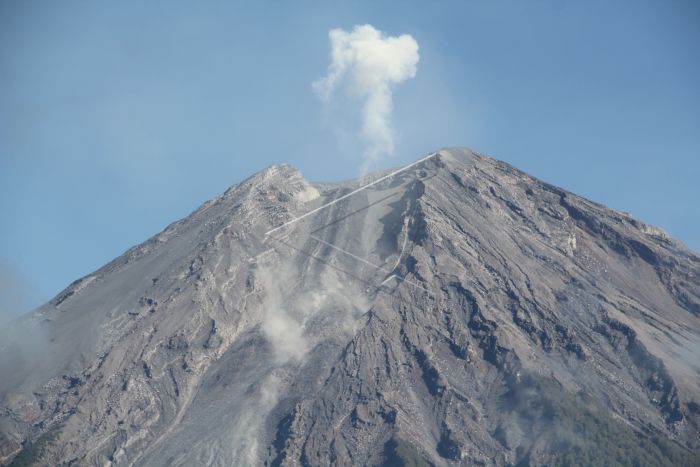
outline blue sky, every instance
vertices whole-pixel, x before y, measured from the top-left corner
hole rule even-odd
[[[20,312],[46,301],[73,280],[87,274],[249,175],[273,163],[289,163],[301,169],[309,180],[338,180],[357,176],[363,144],[350,132],[338,130],[311,89],[311,83],[324,75],[329,59],[328,30],[368,23],[390,35],[411,34],[421,47],[416,77],[397,86],[394,95],[395,156],[383,165],[397,167],[441,146],[467,146],[510,163],[538,177],[659,226],[698,251],[700,239],[700,1],[571,1],[281,2],[103,2],[81,1],[51,2],[7,0],[0,4],[0,306]]]

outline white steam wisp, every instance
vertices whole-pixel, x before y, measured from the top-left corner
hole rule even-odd
[[[313,83],[313,88],[324,103],[330,102],[338,88],[344,88],[349,96],[363,101],[361,134],[367,145],[361,170],[365,174],[370,166],[383,157],[392,155],[395,147],[395,137],[391,122],[393,109],[392,86],[415,76],[419,59],[418,44],[412,36],[405,34],[395,37],[387,36],[370,25],[359,25],[350,32],[335,28],[328,33],[331,44],[331,62],[326,76]]]

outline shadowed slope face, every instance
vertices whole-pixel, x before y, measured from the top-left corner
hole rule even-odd
[[[439,152],[401,171],[376,174],[356,183],[310,184],[290,166],[272,167],[233,187],[150,240],[78,282],[2,336],[0,455],[4,461],[30,458],[45,463],[183,465],[211,464],[328,465],[565,464],[605,458],[621,463],[681,464],[697,453],[700,404],[700,258],[656,228],[536,180],[502,163],[458,148]],[[626,456],[612,451],[615,445],[626,445]]]

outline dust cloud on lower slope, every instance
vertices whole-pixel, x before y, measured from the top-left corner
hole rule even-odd
[[[0,394],[4,393],[7,389],[21,383],[19,380],[27,368],[30,368],[46,357],[45,349],[46,331],[42,326],[40,320],[29,314],[24,314],[27,310],[28,303],[36,299],[31,297],[39,293],[25,279],[22,275],[5,260],[0,259],[0,376]]]

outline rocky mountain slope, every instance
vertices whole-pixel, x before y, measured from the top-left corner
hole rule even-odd
[[[445,149],[399,172],[386,172],[345,183],[309,183],[290,166],[273,166],[247,179],[92,274],[77,281],[39,310],[0,331],[0,463],[19,465],[533,465],[595,464],[601,459],[622,465],[694,465],[700,444],[700,256],[656,228],[528,176],[506,164],[463,149]]]

